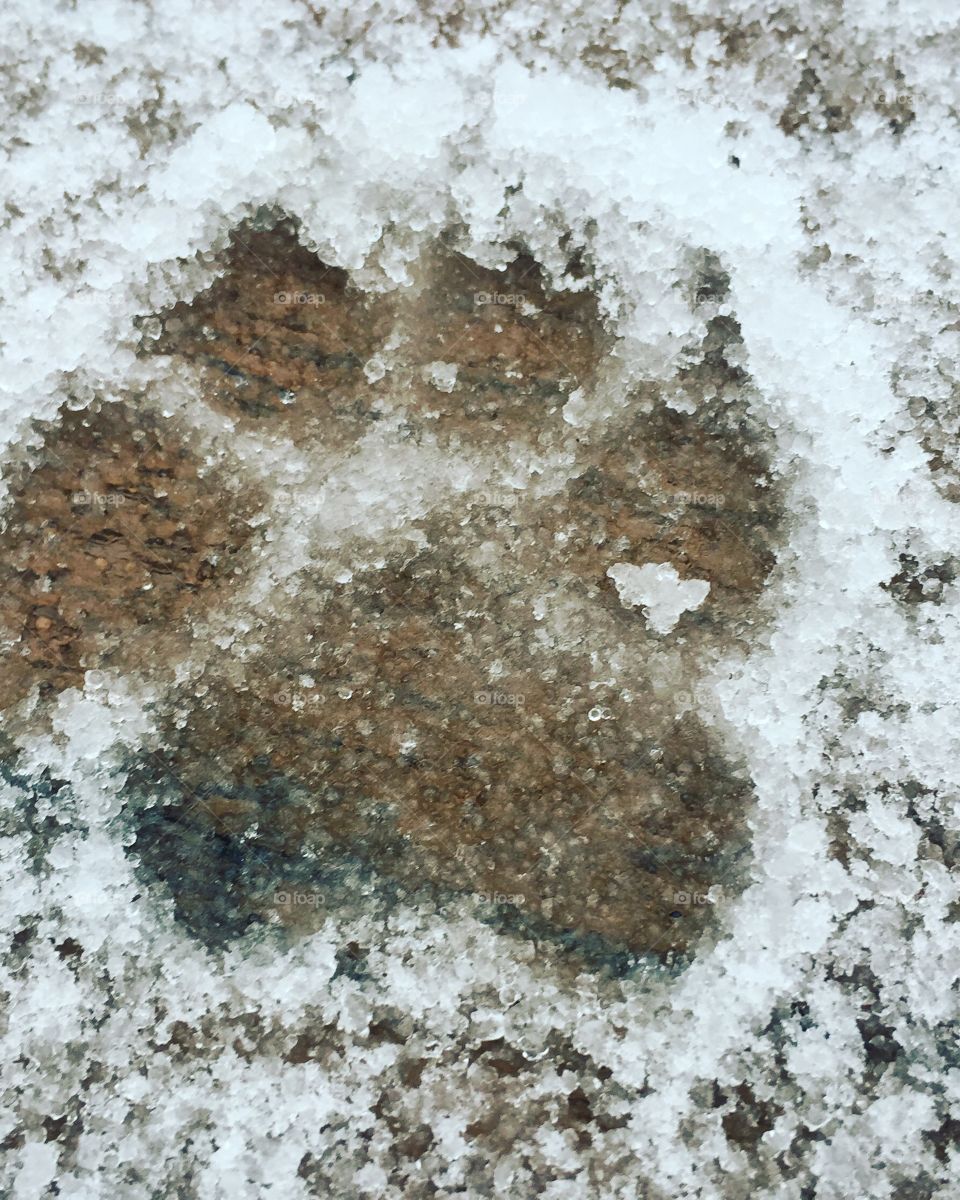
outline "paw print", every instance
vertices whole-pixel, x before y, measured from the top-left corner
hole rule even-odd
[[[82,622],[62,598],[87,576],[27,560],[53,527],[75,550],[98,535],[49,516],[29,526],[23,515],[45,488],[120,487],[141,498],[151,469],[134,447],[152,446],[150,461],[187,462],[182,424],[164,430],[127,410],[71,415],[48,438],[52,456],[70,452],[84,420],[128,472],[116,485],[63,469],[51,455],[23,479],[8,532],[18,547],[19,590],[7,605],[11,629],[47,581],[75,635],[56,666],[38,634],[22,632],[20,657],[53,688],[76,685],[77,671],[122,662],[120,622],[136,626],[138,669],[180,675],[163,708],[163,752],[142,758],[131,773],[131,794],[163,794],[167,807],[142,821],[135,849],[144,867],[175,883],[179,914],[198,935],[214,941],[260,921],[289,924],[291,907],[272,902],[276,894],[344,895],[382,880],[415,896],[466,897],[478,912],[519,932],[605,953],[664,954],[692,946],[716,906],[676,900],[721,892],[745,848],[749,790],[696,715],[695,686],[704,658],[749,637],[772,556],[778,510],[761,453],[729,418],[704,419],[663,405],[653,385],[618,394],[615,338],[605,329],[581,259],[570,253],[563,278],[555,280],[519,246],[505,248],[497,270],[468,259],[451,236],[423,252],[404,287],[366,292],[300,245],[292,222],[267,231],[237,230],[216,283],[196,298],[144,323],[143,349],[196,390],[198,405],[295,475],[270,492],[271,474],[221,464],[188,485],[168,466],[164,533],[184,547],[181,559],[137,556],[132,547],[162,541],[153,511],[118,531],[147,586],[121,588],[104,572]],[[625,594],[616,568],[651,565],[710,586],[665,629]],[[678,384],[722,413],[748,381],[723,353],[738,331],[722,317]],[[119,624],[88,623],[110,600]],[[91,509],[83,517],[105,529],[116,513]],[[309,905],[296,921],[323,919],[322,905]]]

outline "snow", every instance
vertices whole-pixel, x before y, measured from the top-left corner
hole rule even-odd
[[[680,975],[655,967],[621,982],[564,973],[550,953],[499,937],[467,912],[410,907],[333,916],[321,933],[284,947],[204,952],[174,921],[169,902],[135,878],[117,818],[119,747],[150,742],[152,693],[138,678],[94,678],[59,699],[49,734],[23,743],[20,777],[1,784],[0,897],[5,924],[3,1062],[4,1192],[17,1197],[65,1196],[410,1197],[421,1185],[396,1181],[379,1109],[431,1127],[435,1141],[415,1169],[443,1195],[840,1199],[960,1195],[960,1091],[955,1038],[960,980],[959,874],[960,590],[948,581],[938,599],[906,607],[885,588],[907,554],[930,566],[956,555],[960,522],[950,491],[960,420],[956,322],[960,316],[957,22],[940,3],[725,5],[696,0],[686,6],[477,5],[465,13],[460,46],[450,46],[430,14],[403,0],[324,11],[291,1],[204,8],[110,2],[61,8],[15,0],[2,11],[5,199],[0,254],[0,442],[9,454],[69,397],[152,392],[189,409],[189,382],[137,361],[134,319],[207,287],[230,229],[266,204],[296,212],[321,256],[349,270],[399,280],[426,240],[456,222],[478,262],[519,238],[549,265],[562,229],[591,246],[590,283],[617,338],[618,381],[598,397],[570,396],[563,418],[575,430],[683,371],[705,321],[683,292],[692,253],[707,248],[723,261],[755,397],[749,417],[769,430],[789,493],[789,536],[763,600],[769,625],[705,669],[696,694],[755,787],[748,887],[724,900],[723,934]],[[293,449],[244,441],[227,420],[208,418],[202,435],[229,441],[249,469],[297,488],[295,502],[275,501],[276,536],[253,599],[281,591],[315,544],[365,525],[373,540],[403,516],[417,518],[463,482],[435,447],[413,447],[385,470],[374,440],[311,487]],[[709,610],[707,581],[682,579],[664,564],[617,562],[608,571],[625,605],[642,608],[664,643],[684,612]],[[819,107],[805,133],[788,137],[778,119],[808,62],[839,98],[854,97],[848,123],[831,132]],[[630,1118],[581,1150],[555,1129],[582,1074]],[[532,1065],[486,1090],[480,1065],[457,1077],[449,1063],[491,1033],[521,1048]],[[727,1139],[713,1088],[769,1100],[769,1127],[749,1150]],[[366,1015],[384,1008],[407,1020],[406,1057],[427,1062],[418,1089],[394,1091],[400,1047],[368,1044]],[[495,1104],[514,1139],[488,1164],[465,1131]],[[890,88],[909,96],[915,118],[900,132],[861,98]],[[372,945],[363,979],[336,972],[337,946]],[[553,1069],[549,1052],[561,1041],[610,1073]],[[293,1062],[298,1037],[334,1029],[334,1052]],[[249,1013],[263,1021],[255,1053],[236,1049]],[[433,362],[428,376],[441,392],[457,387],[456,367]],[[891,1030],[885,1056],[866,1044],[867,1018]],[[178,1021],[213,1050],[176,1052]],[[43,1120],[66,1113],[72,1133],[47,1142]],[[147,107],[156,118],[142,147],[130,130]],[[44,765],[66,784],[52,799],[39,788]],[[86,948],[69,964],[53,949],[70,936]],[[740,49],[722,39],[724,19],[745,29]],[[850,843],[847,859],[829,853],[839,828]]]
[[[625,607],[641,606],[650,627],[659,634],[667,634],[674,628],[684,612],[695,610],[704,602],[710,590],[710,583],[701,579],[681,580],[678,571],[670,563],[635,565],[627,563],[616,563],[606,573],[614,582],[621,600]]]

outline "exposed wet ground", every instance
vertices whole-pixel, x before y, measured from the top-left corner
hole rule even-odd
[[[204,294],[151,321],[145,347],[196,373],[201,401],[247,436],[302,456],[333,495],[356,461],[384,491],[372,498],[345,489],[343,530],[329,504],[313,525],[290,497],[265,499],[262,482],[208,456],[181,416],[164,418],[148,402],[101,403],[45,429],[43,450],[17,472],[4,537],[5,696],[15,725],[33,688],[44,703],[94,669],[133,670],[166,686],[156,712],[161,746],[133,763],[127,792],[142,871],[171,888],[180,918],[204,942],[217,945],[257,924],[307,931],[352,896],[473,897],[479,914],[519,933],[551,938],[600,962],[691,950],[745,862],[750,788],[697,714],[694,687],[705,657],[748,637],[771,564],[780,509],[761,454],[729,415],[747,378],[723,356],[738,331],[729,319],[717,321],[683,385],[706,401],[705,418],[662,408],[653,390],[636,389],[596,423],[564,421],[564,404],[602,386],[612,343],[589,290],[552,290],[539,266],[519,249],[508,269],[493,272],[441,243],[423,257],[407,290],[366,295],[297,244],[289,226],[270,232],[238,231],[222,277]],[[664,640],[619,599],[606,570],[622,562],[672,563],[683,577],[709,581],[709,600]],[[300,559],[281,587],[261,588],[284,523],[299,533]],[[405,514],[400,499],[420,471],[436,475],[438,498]],[[363,533],[363,505],[379,521],[379,534]],[[568,282],[575,289],[583,269],[572,258]],[[706,275],[704,296],[723,284]]]

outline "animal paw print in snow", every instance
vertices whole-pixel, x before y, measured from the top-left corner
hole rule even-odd
[[[587,411],[613,346],[572,256],[565,290],[550,289],[538,264],[517,248],[505,270],[484,269],[442,240],[420,259],[409,287],[367,295],[300,245],[291,222],[267,232],[238,231],[215,284],[164,315],[152,349],[194,374],[203,403],[270,456],[280,447],[326,490],[315,509],[298,509],[297,496],[264,497],[270,479],[239,486],[227,467],[192,467],[180,433],[126,409],[73,414],[48,433],[50,455],[20,480],[7,536],[16,548],[7,617],[20,679],[50,690],[74,685],[83,669],[124,665],[125,622],[139,639],[135,666],[162,676],[187,661],[164,704],[164,750],[141,759],[131,773],[130,792],[166,801],[145,809],[134,852],[173,888],[180,917],[204,940],[219,941],[259,921],[307,929],[331,905],[385,886],[409,895],[465,896],[513,929],[587,951],[665,954],[692,946],[745,849],[749,785],[725,762],[692,702],[697,666],[710,651],[747,637],[771,558],[776,513],[762,458],[735,430],[669,409],[642,388],[597,421],[564,419],[565,405]],[[608,572],[619,564],[671,564],[682,578],[709,582],[708,599],[664,635],[651,628],[641,608],[625,606]],[[678,383],[699,397],[734,398],[747,381],[723,354],[738,332],[730,318],[713,320],[698,363]],[[80,487],[126,500],[87,506],[81,526],[43,509],[53,491]],[[723,288],[722,275],[707,261],[700,291]],[[233,632],[207,642],[211,611]],[[292,543],[302,548],[293,574],[278,565]],[[159,478],[164,524],[149,507]]]

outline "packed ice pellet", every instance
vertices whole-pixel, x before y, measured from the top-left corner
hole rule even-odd
[[[706,598],[711,585],[703,580],[681,580],[676,569],[668,563],[660,564],[649,563],[639,566],[627,563],[618,563],[608,569],[607,574],[614,582],[621,600],[627,606],[642,606],[652,629],[661,634],[669,633],[684,612],[698,608]]]

